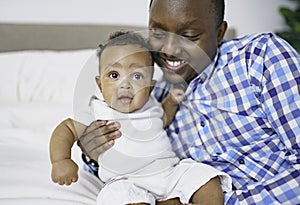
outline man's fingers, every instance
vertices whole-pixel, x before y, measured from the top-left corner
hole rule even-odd
[[[115,139],[120,137],[121,136],[121,132],[118,130],[115,131],[111,133],[109,133],[105,135],[95,137],[86,144],[86,148],[90,151],[91,151],[98,148],[98,147],[107,146],[109,145],[104,145],[108,142]]]
[[[93,122],[87,127],[86,131],[85,129],[85,134],[87,134],[92,131],[94,131],[94,130],[99,128],[105,125],[106,125],[107,121],[108,120],[97,120]]]
[[[107,121],[103,120],[93,122],[84,132],[83,135],[80,136],[78,141],[77,142],[83,153],[87,156],[95,160],[96,159],[97,160],[99,155],[101,154],[110,148],[113,144],[113,140],[120,137],[121,135],[120,127],[120,123],[116,122],[107,123]]]
[[[114,145],[114,140],[111,140],[105,143],[101,145],[103,146],[101,146],[95,147],[90,153],[91,156],[90,157],[95,160],[97,160],[99,155],[100,155],[109,149]]]
[[[113,132],[119,129],[120,129],[120,123],[116,122],[112,122],[112,123],[101,125],[103,124],[101,123],[98,124],[102,124],[98,126],[99,125],[93,125],[88,127],[88,130],[84,132],[83,136],[86,135],[90,135],[90,137],[92,137],[96,136],[96,137],[108,134],[109,133]],[[86,139],[86,141],[90,141],[90,139]],[[94,128],[89,128],[92,127]],[[95,124],[97,124],[96,122]]]
[[[107,134],[115,131],[120,129],[120,123],[118,122],[113,122],[108,124],[106,125],[108,126],[104,126],[100,128],[100,131],[102,135],[106,135]]]
[[[97,144],[98,146],[107,141],[104,136],[108,134],[117,131],[119,128],[120,130],[120,124],[117,122],[113,122],[106,125],[98,126],[100,127],[92,125],[94,129],[90,128],[91,126],[87,127],[89,128],[89,132],[86,131],[80,138],[81,143],[85,148],[87,145],[87,144],[94,140],[96,138],[104,138],[103,141],[100,141],[101,144]],[[106,138],[109,139],[111,138]]]
[[[105,135],[97,135],[96,137],[94,132],[92,132],[90,133],[83,138],[85,140],[82,140],[78,141],[78,144],[84,154],[95,160],[97,160],[99,155],[101,154],[113,146],[114,142],[114,139],[121,137],[121,133],[119,130],[115,130],[117,131],[114,131]],[[88,141],[86,141],[86,139],[91,139]]]

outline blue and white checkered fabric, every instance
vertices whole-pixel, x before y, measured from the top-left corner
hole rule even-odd
[[[300,59],[299,55],[284,41],[273,34],[259,34],[223,42],[213,63],[201,74],[191,82],[186,93],[186,99],[181,104],[173,122],[169,127],[168,132],[174,149],[181,158],[191,158],[211,165],[227,173],[232,176],[234,191],[225,194],[225,204],[300,204]],[[155,89],[155,94],[158,99],[165,95],[164,90],[168,87],[162,84]]]

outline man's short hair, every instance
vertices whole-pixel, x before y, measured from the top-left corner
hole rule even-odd
[[[211,0],[211,11],[214,12],[216,23],[217,27],[221,25],[221,24],[224,20],[225,8],[225,4],[224,0]],[[154,0],[151,0],[149,6],[150,9],[153,1]]]

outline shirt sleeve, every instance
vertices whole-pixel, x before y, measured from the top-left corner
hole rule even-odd
[[[289,45],[283,40],[271,34],[263,40],[264,46],[259,49],[256,47],[249,55],[253,55],[251,64],[260,64],[260,66],[254,66],[256,69],[249,72],[252,78],[252,83],[255,84],[255,91],[265,113],[274,131],[280,138],[284,145],[284,150],[280,150],[280,154],[290,162],[290,167],[276,175],[271,179],[249,184],[242,189],[233,191],[225,194],[225,203],[228,204],[285,204],[300,204],[299,196],[300,192],[299,186],[300,182],[300,94],[300,58],[298,53]],[[256,56],[263,56],[265,57],[260,61]],[[271,161],[274,159],[268,159]]]
[[[300,58],[296,51],[283,40],[273,35],[268,41],[265,53],[263,74],[260,99],[261,103],[271,125],[286,147],[286,158],[293,164],[300,164]]]

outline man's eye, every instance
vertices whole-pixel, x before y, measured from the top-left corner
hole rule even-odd
[[[114,78],[115,79],[119,77],[119,74],[115,72],[111,73],[109,75],[110,78]]]
[[[183,37],[192,41],[193,41],[197,40],[200,36],[201,34],[192,35],[188,34],[185,34],[181,36]]]
[[[157,38],[160,39],[165,37],[166,36],[166,32],[162,30],[152,29],[150,33],[151,33],[151,37]]]

